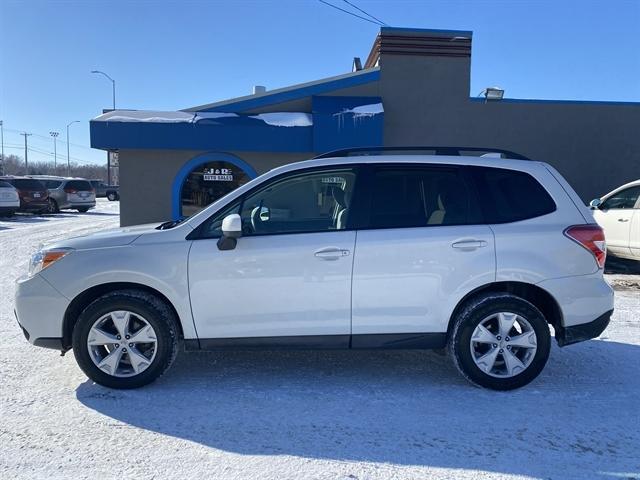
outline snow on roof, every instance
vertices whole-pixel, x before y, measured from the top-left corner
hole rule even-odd
[[[312,115],[308,113],[298,112],[275,112],[273,113],[265,113],[249,117],[252,118],[264,121],[266,124],[274,126],[293,127],[305,127],[313,125]]]
[[[382,103],[377,103],[373,104],[370,104],[354,107],[350,109],[345,109],[333,115],[335,116],[349,113],[354,115],[355,118],[362,117],[370,117],[379,114],[384,113],[384,111]]]
[[[294,127],[307,127],[313,125],[312,114],[301,112],[281,112],[267,113],[250,116],[241,116],[235,113],[227,112],[195,112],[191,113],[179,111],[152,111],[130,110],[116,110],[99,116],[93,119],[93,121],[104,122],[130,122],[135,123],[139,122],[148,123],[197,123],[208,120],[215,120],[223,118],[249,118],[261,121],[271,126]]]

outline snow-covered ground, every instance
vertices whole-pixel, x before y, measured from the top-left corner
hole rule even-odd
[[[613,322],[602,338],[561,349],[554,347],[546,369],[536,382],[516,392],[500,393],[473,388],[458,376],[448,359],[431,352],[276,352],[182,353],[173,368],[154,385],[135,391],[113,391],[90,383],[78,368],[71,353],[61,359],[57,352],[29,346],[16,324],[12,314],[13,280],[26,271],[29,254],[43,241],[118,225],[118,204],[100,201],[97,209],[86,214],[71,213],[46,217],[25,217],[0,223],[0,479],[66,478],[172,478],[359,479],[392,478],[475,479],[480,478],[613,479],[640,478],[640,290],[637,275],[620,275],[611,278],[620,283]]]

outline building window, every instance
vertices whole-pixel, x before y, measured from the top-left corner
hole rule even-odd
[[[182,184],[181,193],[181,212],[183,216],[189,216],[200,211],[210,204],[242,185],[248,182],[250,178],[242,169],[235,165],[224,161],[213,161],[198,166],[191,171]]]

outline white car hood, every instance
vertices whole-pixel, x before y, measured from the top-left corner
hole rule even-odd
[[[78,250],[114,247],[128,245],[145,233],[157,232],[156,228],[160,223],[152,223],[103,231],[95,233],[82,235],[68,238],[43,245],[43,248],[72,248]]]

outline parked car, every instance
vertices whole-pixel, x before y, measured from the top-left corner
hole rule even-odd
[[[96,197],[107,197],[111,201],[119,200],[119,186],[109,185],[101,180],[90,180],[90,181],[96,192]]]
[[[61,210],[66,209],[75,209],[82,213],[86,212],[90,209],[95,207],[96,203],[95,199],[96,197],[95,192],[90,182],[84,179],[49,176],[30,176],[43,182],[48,190],[49,198],[48,213],[57,213]]]
[[[594,199],[590,203],[594,218],[599,225],[604,229],[607,242],[607,251],[614,256],[634,260],[640,260],[640,179],[639,179],[619,187],[601,198]]]
[[[20,205],[20,201],[18,191],[9,183],[3,180],[0,180],[0,216],[11,216],[19,209]]]
[[[48,193],[43,183],[35,179],[23,177],[8,177],[0,177],[0,180],[4,181],[12,185],[18,192],[20,203],[19,211],[31,213],[39,213],[46,212],[48,208]]]
[[[608,325],[613,309],[613,291],[602,276],[606,254],[603,232],[574,191],[556,170],[543,162],[464,156],[410,155],[377,155],[323,158],[281,166],[249,182],[187,219],[120,229],[51,243],[32,256],[28,275],[18,281],[15,302],[17,319],[31,344],[67,351],[72,348],[80,368],[95,382],[113,388],[135,388],[152,382],[173,364],[181,341],[187,349],[293,348],[298,349],[448,349],[454,364],[466,379],[483,387],[506,390],[523,386],[537,377],[547,362],[551,345],[550,324],[560,347],[599,336]]]

